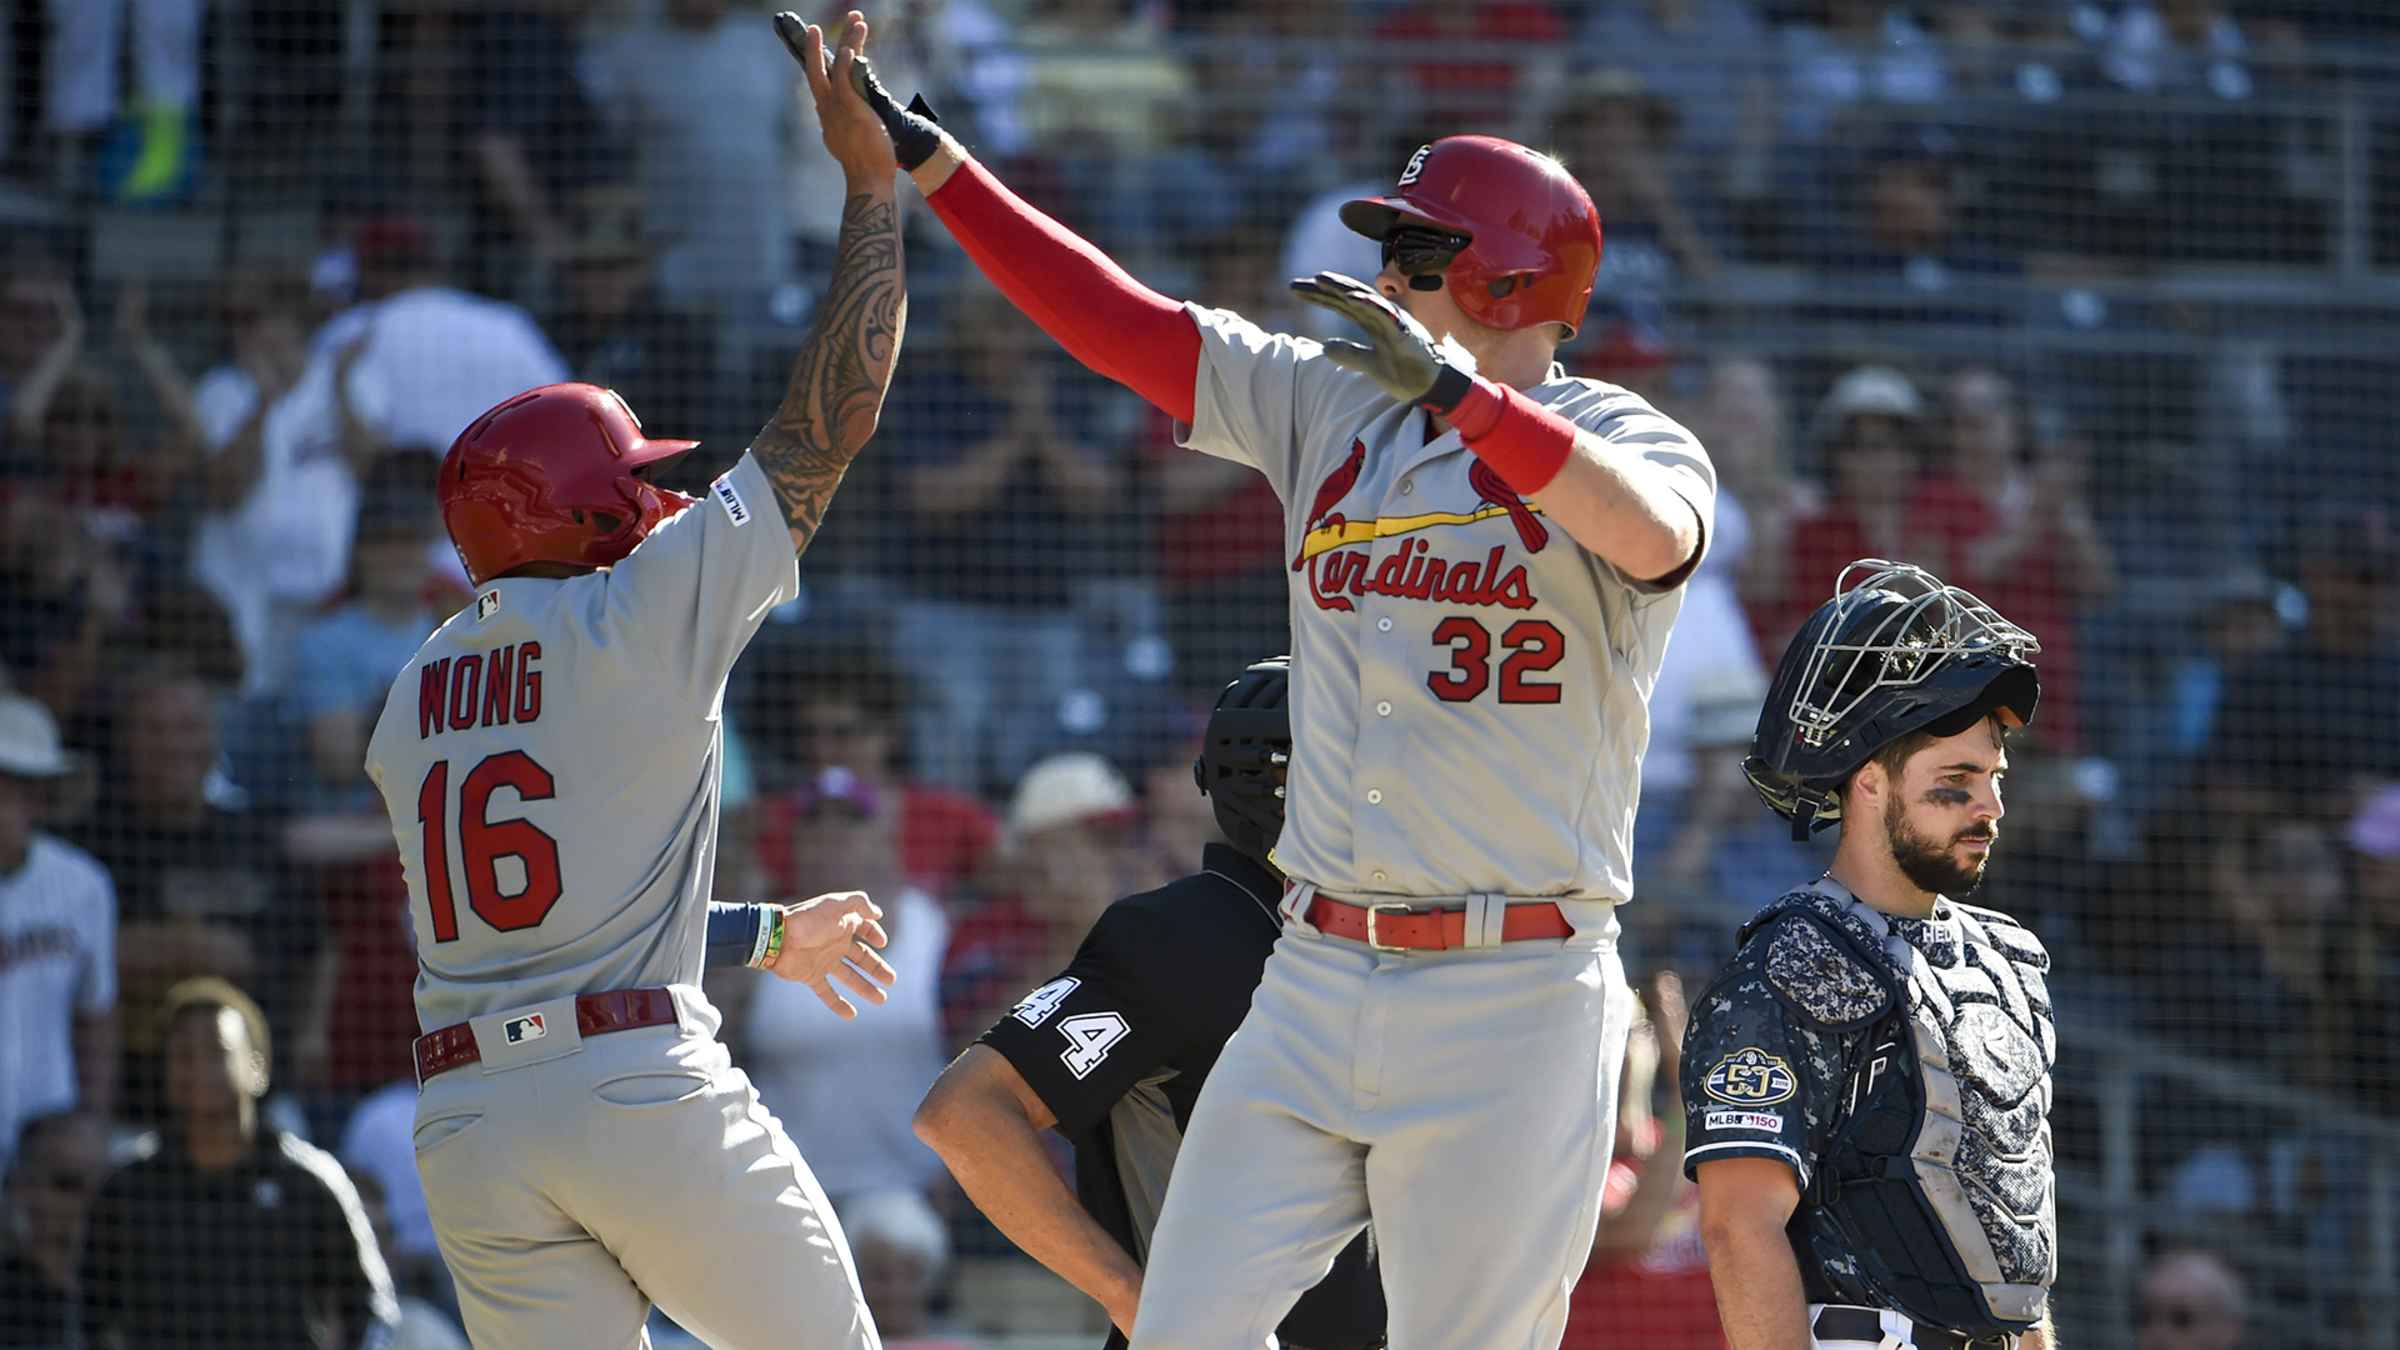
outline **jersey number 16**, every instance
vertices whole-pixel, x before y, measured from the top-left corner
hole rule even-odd
[[[472,911],[496,931],[516,931],[538,926],[562,894],[558,841],[524,818],[489,821],[489,799],[496,788],[513,788],[521,802],[548,800],[554,796],[554,777],[521,750],[488,755],[464,775],[458,794],[461,867]],[[448,806],[450,762],[442,759],[430,765],[418,795],[425,882],[435,941],[447,943],[460,937],[449,865]],[[503,894],[498,869],[501,858],[519,859],[525,884],[513,894]]]

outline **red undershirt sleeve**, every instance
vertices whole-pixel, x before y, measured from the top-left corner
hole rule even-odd
[[[1088,368],[1129,388],[1182,424],[1193,421],[1201,336],[1181,304],[1146,287],[1099,250],[1013,193],[970,157],[926,201],[987,278],[1044,331]]]

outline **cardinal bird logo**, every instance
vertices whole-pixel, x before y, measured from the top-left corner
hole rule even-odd
[[[1328,475],[1315,494],[1302,534],[1304,539],[1320,526],[1339,525],[1343,518],[1332,514],[1335,507],[1355,486],[1362,472],[1366,451],[1363,440],[1355,438],[1346,459]],[[1291,566],[1294,571],[1302,570],[1309,555],[1304,551],[1294,556]]]
[[[1495,470],[1479,458],[1469,467],[1469,482],[1482,501],[1501,508],[1507,512],[1518,533],[1521,542],[1529,553],[1539,553],[1550,539],[1547,527],[1534,513],[1519,494],[1507,484]]]

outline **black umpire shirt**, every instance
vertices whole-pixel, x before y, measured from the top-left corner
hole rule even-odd
[[[1077,1196],[1099,1225],[1139,1260],[1145,1260],[1174,1159],[1207,1074],[1247,1011],[1281,927],[1278,884],[1267,869],[1228,846],[1213,843],[1205,850],[1201,872],[1113,903],[1095,924],[1066,970],[1031,993],[978,1040],[1007,1058],[1057,1118],[1059,1131],[1075,1146]],[[1325,1279],[1301,1298],[1277,1331],[1282,1344],[1307,1350],[1363,1350],[1383,1343],[1387,1310],[1369,1233],[1363,1233],[1338,1258]],[[1108,1350],[1126,1346],[1125,1336],[1112,1328]]]
[[[296,1350],[323,1345],[319,1332],[329,1315],[339,1318],[347,1348],[382,1345],[397,1311],[387,1271],[355,1191],[332,1156],[289,1134],[263,1127],[250,1154],[229,1168],[206,1172],[193,1166],[170,1130],[161,1134],[154,1152],[114,1173],[103,1185],[87,1225],[82,1281],[83,1329],[92,1345],[107,1345],[113,1330],[129,1348],[176,1346],[199,1350]]]

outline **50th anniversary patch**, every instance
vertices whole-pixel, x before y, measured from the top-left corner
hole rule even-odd
[[[1776,1104],[1792,1098],[1797,1092],[1796,1078],[1784,1060],[1753,1046],[1739,1049],[1720,1060],[1706,1075],[1702,1088],[1708,1097],[1733,1106],[1758,1107]]]

